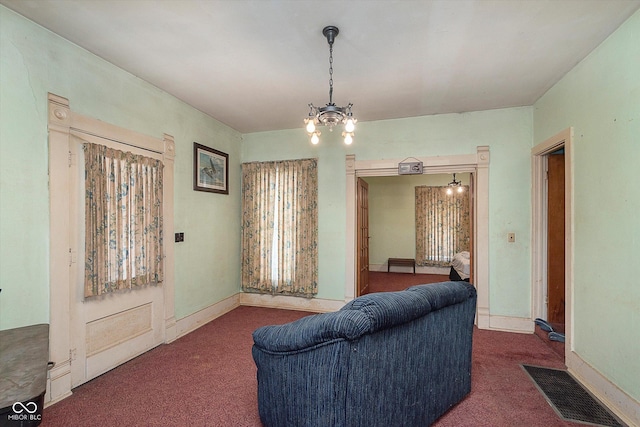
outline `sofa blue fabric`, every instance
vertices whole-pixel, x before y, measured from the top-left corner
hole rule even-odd
[[[253,357],[257,367],[259,413],[262,422],[266,427],[287,426],[382,426],[427,426],[467,395],[471,386],[471,352],[476,303],[476,289],[466,282],[443,282],[443,283],[414,286],[404,291],[370,294],[354,299],[337,312],[309,316],[288,324],[262,327],[254,332]]]

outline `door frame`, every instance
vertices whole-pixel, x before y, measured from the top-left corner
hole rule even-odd
[[[474,206],[474,220],[473,229],[475,245],[473,249],[474,259],[473,269],[475,285],[478,293],[477,314],[477,324],[480,329],[490,329],[489,290],[489,169],[490,154],[488,146],[478,146],[476,153],[463,155],[420,157],[415,156],[423,165],[423,174],[449,173],[458,172],[471,174],[475,191]],[[356,226],[357,214],[356,191],[358,177],[387,176],[398,176],[398,165],[403,159],[367,160],[356,160],[356,156],[351,154],[346,156],[346,204],[347,212],[345,287],[345,301],[350,301],[355,297],[357,282],[356,260],[357,242],[357,231]]]
[[[72,165],[77,159],[70,147],[70,133],[77,131],[119,142],[135,141],[138,148],[149,149],[162,155],[164,167],[163,204],[163,227],[165,236],[173,236],[174,229],[173,212],[175,143],[172,136],[164,134],[162,139],[145,135],[104,122],[97,119],[79,114],[71,110],[69,100],[49,92],[48,101],[49,201],[50,216],[49,247],[49,294],[50,298],[49,311],[50,322],[49,335],[49,360],[55,364],[49,371],[45,399],[45,407],[71,395],[72,383],[71,363],[74,357],[71,335],[73,331],[71,308],[76,282],[75,270],[79,262],[73,241],[77,232],[75,215],[72,210]],[[176,322],[174,312],[174,248],[170,240],[165,238],[164,251],[163,311],[162,338],[164,342],[172,342],[176,336]]]
[[[547,193],[546,177],[547,157],[550,153],[564,147],[565,153],[565,314],[565,361],[573,349],[572,325],[573,321],[573,237],[572,218],[573,207],[572,182],[572,174],[573,128],[569,127],[532,148],[531,152],[532,164],[532,296],[532,319],[539,318],[546,319],[547,313],[546,301],[547,289]]]

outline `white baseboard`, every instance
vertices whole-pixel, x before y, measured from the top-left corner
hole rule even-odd
[[[211,305],[197,312],[176,321],[176,339],[181,337],[228,312],[239,306],[240,294],[238,293],[219,302]]]
[[[48,375],[44,403],[45,408],[62,400],[71,395],[72,395],[71,388],[71,372],[70,361],[69,360],[57,364],[48,371]]]
[[[417,266],[416,267],[416,274],[429,274],[448,275],[450,271],[450,267]],[[387,272],[387,262],[382,264],[369,264],[369,271],[378,272]],[[396,273],[413,273],[413,267],[403,266],[397,266],[393,265],[391,271],[391,272]]]
[[[476,319],[476,324],[479,329],[487,330],[490,329],[490,316],[488,308],[478,306],[477,308]]]
[[[535,323],[529,318],[489,315],[489,324],[487,329],[510,332],[521,333],[533,333],[535,329]]]
[[[626,424],[630,426],[640,426],[640,403],[615,385],[603,375],[572,351],[566,352],[565,363],[569,372],[586,388],[598,399]]]
[[[319,313],[336,311],[345,305],[345,301],[321,299],[309,299],[287,296],[277,296],[239,292],[236,294],[179,320],[175,321],[175,339],[185,335],[241,305],[271,308],[306,311]]]
[[[249,306],[294,310],[305,311],[320,313],[337,311],[345,305],[345,301],[313,298],[309,299],[289,296],[285,296],[249,293],[240,293],[240,305]]]
[[[170,316],[172,317],[165,319],[165,343],[169,343],[175,340],[176,338],[176,320],[174,316]]]

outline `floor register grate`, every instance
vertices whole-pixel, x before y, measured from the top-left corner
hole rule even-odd
[[[615,427],[625,427],[614,415],[588,392],[565,370],[546,368],[528,365],[522,365],[524,369],[532,379],[534,383],[557,413],[565,420],[592,424],[596,426]]]

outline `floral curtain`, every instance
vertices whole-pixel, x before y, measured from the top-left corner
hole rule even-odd
[[[470,237],[469,186],[462,186],[463,192],[454,191],[451,195],[447,194],[448,187],[419,186],[415,188],[416,230],[416,264],[423,266],[448,266],[456,253],[463,251],[469,251]]]
[[[150,284],[159,284],[163,279],[162,225],[163,185],[163,165],[160,160],[121,151],[101,145],[84,142],[85,162],[85,298],[125,289],[131,289]]]
[[[242,166],[242,289],[247,292],[252,292],[311,297],[317,295],[317,241],[318,229],[317,200],[318,194],[317,159],[303,159],[272,162],[260,162],[246,163]]]

